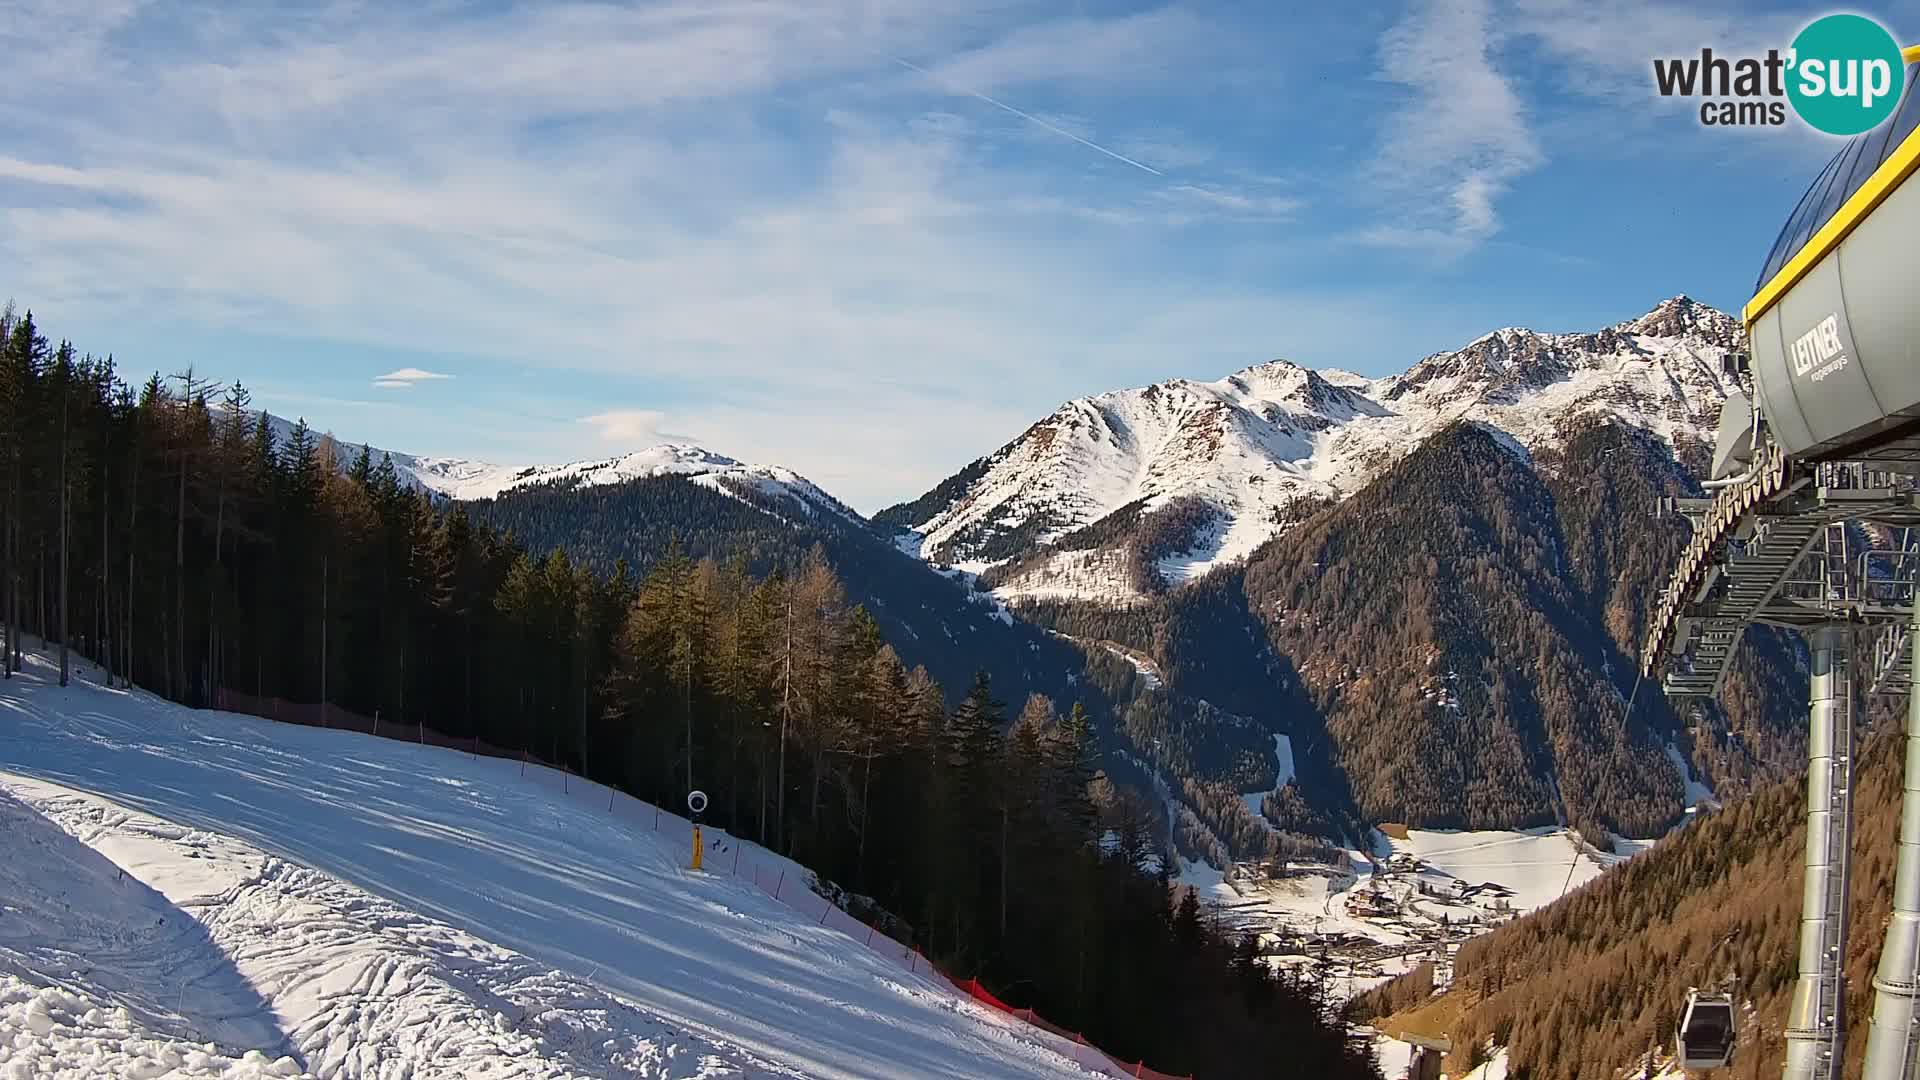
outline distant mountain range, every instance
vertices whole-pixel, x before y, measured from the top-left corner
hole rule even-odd
[[[493,499],[512,491],[538,487],[593,488],[664,476],[680,476],[716,491],[731,494],[750,492],[788,505],[791,511],[810,517],[820,511],[859,521],[858,514],[804,477],[785,467],[749,465],[693,444],[668,443],[607,458],[583,460],[556,465],[503,465],[462,458],[439,457],[368,447],[373,459],[390,458],[400,478],[412,487],[457,501]],[[278,441],[284,443],[295,425],[283,417],[268,415]],[[340,441],[351,450],[362,444]]]
[[[1455,350],[1426,356],[1401,374],[1372,380],[1337,369],[1317,371],[1280,359],[1206,383],[1177,380],[1069,401],[994,453],[972,463],[921,497],[879,512],[875,520],[903,528],[928,560],[986,573],[1001,596],[1126,601],[1159,591],[1245,557],[1286,527],[1355,493],[1453,420],[1476,419],[1528,451],[1552,441],[1570,417],[1599,414],[1648,430],[1680,453],[1708,441],[1726,391],[1719,360],[1739,339],[1738,323],[1725,314],[1679,295],[1632,320],[1592,333],[1552,334],[1514,328],[1498,330]]]
[[[391,454],[406,481],[469,506],[540,552],[557,546],[604,568],[621,558],[643,572],[675,538],[694,555],[746,554],[763,566],[784,565],[820,544],[908,662],[925,663],[951,692],[982,667],[1010,703],[1031,691],[1096,705],[1107,722],[1109,772],[1142,795],[1187,856],[1258,858],[1383,819],[1462,828],[1566,822],[1644,836],[1679,819],[1686,785],[1675,758],[1729,791],[1789,768],[1800,749],[1789,644],[1760,633],[1725,698],[1701,723],[1682,723],[1650,689],[1626,716],[1634,644],[1674,535],[1641,523],[1655,496],[1694,491],[1727,386],[1720,360],[1740,339],[1732,317],[1681,295],[1632,320],[1585,334],[1504,328],[1380,379],[1274,360],[1209,383],[1178,380],[1071,401],[916,499],[865,519],[790,468],[746,464],[694,445],[665,445],[606,459],[539,467]],[[1282,785],[1273,736],[1286,735],[1293,780]]]

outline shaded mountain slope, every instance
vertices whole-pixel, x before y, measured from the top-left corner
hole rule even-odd
[[[1692,723],[1674,714],[1652,686],[1635,688],[1633,653],[1646,608],[1684,531],[1654,527],[1648,515],[1656,495],[1694,490],[1687,471],[1658,439],[1627,424],[1571,421],[1548,451],[1528,455],[1498,431],[1463,424],[1427,442],[1360,492],[1272,540],[1246,562],[1154,599],[1123,607],[1071,600],[1016,604],[1021,614],[1063,632],[1118,641],[1151,657],[1167,684],[1290,734],[1306,792],[1323,807],[1353,806],[1365,821],[1400,820],[1433,827],[1516,827],[1566,819],[1592,834],[1656,835],[1679,818],[1685,787],[1665,748],[1670,743],[1726,793],[1795,768],[1803,743],[1797,725],[1796,653],[1780,638],[1754,633],[1721,705]]]
[[[724,494],[684,477],[664,476],[592,487],[569,483],[533,485],[468,505],[473,517],[508,531],[536,553],[563,546],[573,558],[607,571],[620,559],[642,574],[676,542],[693,557],[744,555],[755,572],[793,568],[817,544],[844,581],[851,601],[864,605],[906,663],[923,665],[944,687],[966,686],[975,670],[987,670],[1001,699],[1017,703],[1030,693],[1044,693],[1063,707],[1075,701],[1085,704],[1103,734],[1108,774],[1167,807],[1151,824],[1162,837],[1179,836],[1186,818],[1187,856],[1254,858],[1317,846],[1301,833],[1333,831],[1325,821],[1346,820],[1349,803],[1331,787],[1310,792],[1324,819],[1301,813],[1286,830],[1255,819],[1238,795],[1273,788],[1276,778],[1271,736],[1280,732],[1257,694],[1242,692],[1233,705],[1205,700],[1205,694],[1172,689],[1111,647],[1117,643],[1101,634],[1063,636],[1018,618],[961,572],[941,572],[904,553],[878,530],[837,515],[792,515],[787,501],[738,490]],[[1242,616],[1237,640],[1258,654],[1257,628]],[[1187,621],[1174,632],[1190,633],[1202,625]],[[1218,658],[1223,668],[1238,661],[1234,653]],[[1227,685],[1224,677],[1201,688]]]

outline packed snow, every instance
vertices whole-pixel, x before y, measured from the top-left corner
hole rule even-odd
[[[46,659],[34,655],[23,675],[0,685],[0,828],[11,840],[0,874],[0,1077],[167,1076],[575,1077],[880,1076],[1061,1077],[1086,1075],[1051,1038],[971,1000],[728,874],[688,872],[685,821],[541,768],[397,741],[176,707],[139,691],[110,690],[83,679],[61,690]],[[709,865],[742,858],[806,881],[801,867],[710,830]]]
[[[1638,839],[1613,836],[1612,841],[1613,854],[1620,860],[1632,857],[1652,848],[1658,841],[1654,839]]]
[[[1473,832],[1410,830],[1403,841],[1370,830],[1368,850],[1348,850],[1341,866],[1298,861],[1276,868],[1261,864],[1235,864],[1227,868],[1181,859],[1176,879],[1213,907],[1217,918],[1235,930],[1256,934],[1271,966],[1299,968],[1326,982],[1326,991],[1340,1001],[1387,981],[1425,960],[1436,961],[1443,983],[1459,942],[1547,904],[1625,858],[1579,843],[1568,830],[1547,828],[1527,831]]]
[[[1639,318],[1590,334],[1546,334],[1514,327],[1492,332],[1457,350],[1429,356],[1399,375],[1372,380],[1337,369],[1313,370],[1281,359],[1211,382],[1177,380],[1070,401],[991,457],[983,474],[955,499],[915,525],[924,556],[967,561],[1014,523],[1041,526],[1037,543],[1046,544],[1137,501],[1149,512],[1181,497],[1198,497],[1217,513],[1191,549],[1165,556],[1156,568],[1173,585],[1244,558],[1315,501],[1344,499],[1455,419],[1481,421],[1522,457],[1550,442],[1566,417],[1596,413],[1643,428],[1671,444],[1686,437],[1709,441],[1728,386],[1718,362],[1737,334],[1737,323],[1724,314],[1676,296]],[[997,587],[1006,598],[1130,599],[1122,561],[1101,558],[1116,549],[1054,552]]]
[[[1385,839],[1393,852],[1405,852],[1442,874],[1474,884],[1494,882],[1512,892],[1509,903],[1514,911],[1523,913],[1545,905],[1600,874],[1607,866],[1574,842],[1573,834],[1562,828],[1546,827],[1522,831],[1480,831],[1408,830],[1408,840]]]
[[[1673,744],[1666,744],[1665,753],[1673,763],[1683,782],[1683,796],[1686,814],[1694,814],[1702,805],[1713,810],[1718,804],[1710,787],[1696,779],[1686,757]]]
[[[1466,1073],[1462,1080],[1506,1080],[1509,1071],[1507,1050],[1499,1048],[1492,1053],[1485,1063]]]
[[[175,825],[91,795],[17,776],[0,777],[0,816],[9,837],[26,840],[0,874],[10,908],[26,912],[26,935],[0,933],[0,954],[27,969],[4,990],[26,1003],[21,1023],[0,1016],[0,1058],[23,1074],[159,1076],[171,1068],[192,1076],[465,1076],[510,1067],[513,1075],[530,1077],[792,1075],[742,1048],[684,1030],[574,978],[330,877],[212,832]]]
[[[1272,788],[1267,791],[1243,794],[1242,798],[1254,817],[1262,819],[1261,807],[1268,794],[1276,794],[1296,776],[1294,762],[1289,736],[1277,734],[1273,736],[1277,778]]]
[[[1385,1080],[1405,1080],[1416,1048],[1413,1044],[1376,1034],[1373,1038],[1375,1059]]]
[[[1146,689],[1158,689],[1163,685],[1160,675],[1152,660],[1139,652],[1110,642],[1100,642],[1101,645],[1114,655],[1126,661],[1138,673]]]

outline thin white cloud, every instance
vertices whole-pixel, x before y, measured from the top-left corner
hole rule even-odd
[[[1292,216],[1305,205],[1305,200],[1297,197],[1276,195],[1256,195],[1189,184],[1179,184],[1166,189],[1164,196],[1173,199],[1194,201],[1206,206],[1250,218],[1278,219]]]
[[[942,82],[987,94],[1027,85],[1084,82],[1107,84],[1123,78],[1130,81],[1175,72],[1189,78],[1186,61],[1218,48],[1220,34],[1197,16],[1179,7],[1163,8],[1115,18],[1071,17],[1025,26],[981,46],[960,53],[932,66],[932,76]]]
[[[1684,57],[1708,46],[1724,56],[1761,55],[1769,48],[1785,49],[1798,29],[1812,18],[1808,13],[1756,12],[1739,6],[1695,3],[1684,5],[1658,0],[1616,0],[1602,5],[1579,0],[1517,0],[1507,24],[1511,33],[1536,40],[1547,53],[1567,66],[1560,88],[1622,104],[1638,99],[1651,106],[1661,101],[1653,88],[1651,61],[1657,57]]]
[[[1165,171],[1183,171],[1207,166],[1218,158],[1220,152],[1214,147],[1202,144],[1172,133],[1127,136],[1115,140],[1114,146],[1123,153]]]
[[[1362,241],[1397,247],[1419,247],[1443,254],[1461,254],[1496,234],[1499,228],[1497,202],[1515,180],[1545,163],[1545,157],[1527,123],[1522,100],[1513,82],[1496,64],[1499,42],[1490,0],[1422,0],[1407,16],[1382,35],[1380,78],[1409,88],[1406,101],[1384,126],[1379,151],[1369,173],[1374,183],[1391,197],[1395,222],[1360,231]]]
[[[373,378],[373,385],[378,388],[387,389],[400,389],[409,388],[422,382],[445,380],[455,378],[450,374],[434,372],[414,367],[405,367]]]
[[[1676,147],[1672,123],[1697,130],[1697,100],[1657,95],[1652,73],[1653,58],[1697,56],[1703,47],[1727,57],[1762,56],[1770,49],[1784,49],[1819,9],[1763,13],[1726,0],[1681,4],[1657,0],[1621,0],[1599,5],[1582,0],[1517,0],[1505,25],[1512,37],[1536,49],[1549,64],[1548,80],[1570,99],[1587,102],[1586,108],[1564,107],[1549,137],[1588,156],[1601,152],[1656,157],[1670,163]],[[1724,164],[1734,155],[1763,157],[1773,168],[1785,152],[1814,169],[1834,152],[1834,141],[1804,125],[1790,123],[1784,130],[1765,126],[1720,128],[1705,134],[1716,162]]]
[[[643,448],[666,441],[662,427],[666,418],[664,413],[657,410],[627,409],[606,411],[580,418],[579,423],[590,426],[596,438],[603,442],[618,444],[631,448]]]
[[[985,145],[1016,124],[957,95],[902,102],[906,78],[886,56],[950,57],[927,68],[998,91],[1062,84],[1082,94],[1176,73],[1210,40],[1207,26],[1180,11],[1009,28],[1010,15],[902,0],[672,0],[634,9],[562,3],[452,20],[408,5],[141,11],[137,38],[120,17],[82,25],[62,47],[96,61],[46,69],[31,87],[31,106],[0,105],[9,157],[0,156],[0,247],[17,273],[10,289],[80,337],[133,325],[281,338],[349,355],[360,344],[596,380],[697,381],[701,407],[668,417],[580,401],[523,424],[554,440],[550,450],[510,458],[585,456],[605,442],[655,442],[670,423],[734,455],[789,463],[864,505],[938,477],[1064,397],[1143,379],[1202,353],[1224,325],[1260,326],[1258,354],[1272,349],[1274,294],[1241,296],[1206,320],[1166,322],[1187,286],[1165,257],[1186,225],[1232,220],[1260,225],[1295,214],[1296,192],[1235,177],[1231,151],[1186,146],[1173,118],[1031,116],[1171,176],[1089,166],[1092,153]],[[403,369],[373,379],[393,417],[436,372]],[[432,396],[436,414],[474,406],[492,381],[466,377]],[[303,384],[297,368],[242,369],[239,354],[221,363],[248,380]],[[135,360],[141,338],[99,341]],[[358,413],[327,421],[356,439]],[[11,40],[11,55],[36,55],[34,39]],[[1036,91],[1054,107],[1096,109]]]
[[[934,79],[947,90],[974,98],[1049,131],[1135,168],[1156,176],[1164,175],[1161,171],[1109,148],[1053,122],[1005,103],[978,90],[959,84],[899,57],[893,57],[896,63],[910,70]]]

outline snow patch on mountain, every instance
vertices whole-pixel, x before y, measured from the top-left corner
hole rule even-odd
[[[546,484],[586,487],[608,486],[659,476],[684,476],[703,486],[734,497],[752,494],[786,505],[810,518],[821,511],[849,518],[858,518],[851,509],[793,470],[784,467],[747,464],[694,444],[664,444],[613,457],[554,465],[502,466],[449,458],[420,457],[403,464],[398,455],[394,461],[423,488],[459,501],[494,498],[511,491]]]
[[[1687,757],[1670,741],[1663,749],[1682,779],[1685,813],[1694,815],[1703,805],[1708,809],[1717,809],[1719,805],[1711,788],[1695,777]]]
[[[1152,566],[1164,585],[1176,585],[1243,558],[1313,509],[1353,494],[1424,441],[1457,420],[1479,422],[1522,457],[1550,444],[1572,417],[1598,413],[1644,429],[1671,445],[1709,440],[1729,384],[1719,363],[1740,337],[1732,317],[1683,296],[1664,301],[1645,315],[1596,332],[1549,334],[1522,328],[1497,329],[1456,350],[1427,356],[1399,375],[1373,380],[1339,369],[1314,370],[1280,359],[1210,382],[1177,380],[1069,401],[976,467],[977,478],[910,526],[924,559],[1009,566],[995,589],[1004,598],[1077,598],[1126,603],[1140,594],[1121,555],[1133,539],[1116,527],[1093,544],[1052,544],[1137,502],[1141,522],[1179,498],[1197,497],[1217,513],[1179,552],[1156,551]]]
[[[1242,795],[1243,801],[1254,818],[1264,822],[1262,807],[1268,795],[1277,795],[1297,775],[1290,737],[1276,733],[1273,737],[1277,779],[1271,789]]]
[[[859,522],[860,515],[803,476],[787,467],[748,464],[691,443],[667,443],[620,455],[553,465],[504,465],[463,458],[420,455],[368,447],[370,458],[377,465],[384,459],[390,459],[400,480],[413,488],[458,501],[492,499],[512,491],[545,484],[597,487],[668,475],[682,476],[720,493],[745,500],[753,496],[811,518],[823,512]],[[339,441],[336,462],[342,469],[351,468],[362,444]],[[284,445],[294,430],[293,422],[268,414],[278,445]]]

